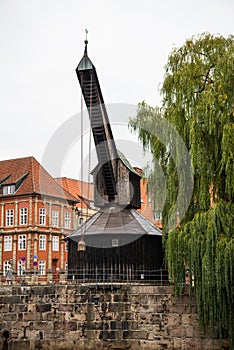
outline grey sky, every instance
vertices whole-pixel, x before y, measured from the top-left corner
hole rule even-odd
[[[114,1],[110,0],[48,0],[0,0],[0,52],[1,62],[0,69],[1,139],[0,160],[32,155],[41,161],[46,146],[57,128],[72,116],[80,111],[80,92],[75,69],[84,51],[84,31],[87,27],[89,31],[89,55],[96,67],[106,103],[127,103],[135,105],[144,99],[151,105],[159,104],[160,99],[158,91],[159,84],[163,81],[163,68],[172,49],[181,46],[187,38],[202,32],[219,33],[225,36],[232,34],[234,6],[233,0],[176,0],[147,0],[143,1],[135,0]],[[71,172],[64,167],[62,175],[72,176]]]

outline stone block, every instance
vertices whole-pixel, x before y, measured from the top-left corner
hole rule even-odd
[[[120,340],[113,340],[110,345],[109,349],[112,350],[127,350],[131,348],[133,350],[137,350],[134,348],[132,348],[128,341]]]
[[[131,304],[129,303],[123,303],[123,309],[122,307],[123,311],[131,311],[132,307],[131,309]]]
[[[61,311],[65,312],[68,311],[72,312],[73,310],[73,306],[75,305],[71,304],[59,304],[58,311],[62,312]]]
[[[171,313],[173,314],[168,314],[167,321],[168,326],[172,326],[170,325],[174,326],[177,325],[177,326],[181,325],[182,321],[181,323],[182,319],[181,316],[177,313]]]
[[[134,330],[130,331],[123,331],[123,339],[148,339],[148,333],[147,331],[139,330],[140,331],[136,330],[132,331]]]
[[[14,350],[30,349],[30,340],[17,340],[11,341],[11,339],[8,343],[8,348]]]
[[[186,325],[185,327],[184,325],[185,332],[185,336],[188,338],[192,338],[194,335],[194,330],[193,332],[194,327],[191,325]]]
[[[182,338],[178,338],[174,337],[173,339],[174,343],[174,349],[178,349],[179,350],[183,349],[182,344]]]
[[[5,321],[1,321],[0,324],[0,330],[1,330],[5,329],[6,325],[6,322]]]
[[[36,321],[34,322],[33,323],[33,329],[41,331],[43,330],[46,331],[53,330],[52,322],[42,321]]]
[[[106,340],[112,340],[117,338],[117,336],[116,331],[109,331],[103,330],[105,331],[101,331],[99,335],[99,339]]]
[[[140,294],[140,304],[143,305],[148,305],[149,303],[149,299],[147,294]]]
[[[36,312],[50,312],[51,310],[51,304],[40,304],[36,305]]]
[[[10,311],[9,310],[9,306],[12,304],[0,304],[0,312],[3,313]]]
[[[108,310],[110,312],[117,312],[119,308],[119,305],[116,303],[109,303]]]
[[[65,322],[54,322],[54,330],[61,330],[70,331],[74,331],[78,329],[77,324],[77,322],[67,322],[63,321]]]
[[[4,316],[4,321],[16,321],[17,319],[17,313],[5,313]]]
[[[185,335],[185,327],[180,325],[176,326],[170,325],[172,326],[166,326],[166,332],[169,336],[174,337],[184,337]]]
[[[26,321],[37,321],[41,320],[41,317],[40,313],[23,313],[22,316],[23,314],[23,319],[21,320]],[[19,317],[18,318],[18,320],[20,320]],[[17,315],[19,316],[20,314]]]
[[[159,343],[157,344],[153,341],[141,341],[140,345],[140,349],[143,350],[161,350],[162,348],[160,344]]]
[[[15,304],[14,306],[15,306],[14,310],[16,313],[21,312],[27,312],[28,310],[28,305],[26,304]],[[12,306],[14,305],[9,305],[9,312],[10,310],[10,306]]]
[[[150,320],[151,324],[153,324],[153,325],[161,323],[162,319],[161,316],[162,315],[158,313],[156,314],[152,314]]]
[[[21,302],[21,297],[19,296],[12,295],[8,296],[1,296],[0,299],[0,304],[20,304]]]
[[[191,314],[182,314],[181,317],[182,324],[185,325],[193,324],[194,323],[194,319]]]

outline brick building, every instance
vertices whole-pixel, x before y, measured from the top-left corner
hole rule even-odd
[[[97,209],[94,205],[94,187],[93,183],[90,183],[70,178],[64,177],[55,179],[61,187],[62,187],[73,196],[77,199],[78,203],[75,210],[76,216],[76,226],[80,225],[86,221],[96,213]]]
[[[140,183],[141,203],[141,208],[137,210],[139,212],[155,225],[160,228],[162,228],[162,212],[160,211],[155,210],[154,206],[153,205],[153,201],[151,197],[148,192],[148,179],[143,177],[142,177]],[[134,167],[135,170],[142,176],[142,170],[140,168]]]
[[[73,195],[60,186],[38,162],[35,158],[31,157],[0,161],[0,228],[1,232],[0,237],[0,278],[4,281],[8,269],[12,267],[14,279],[26,278],[40,281],[57,280],[59,275],[65,273],[67,258],[66,244],[63,239],[66,235],[71,233],[76,226],[76,221],[75,208],[78,201]]]

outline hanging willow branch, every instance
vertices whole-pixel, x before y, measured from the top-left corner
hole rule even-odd
[[[151,150],[154,158],[163,171],[166,185],[166,197],[163,212],[163,223],[166,228],[167,218],[174,209],[179,186],[177,169],[170,155],[170,136],[167,144],[162,144],[159,139],[155,137],[159,112],[178,132],[183,139],[190,154],[194,177],[193,186],[193,196],[188,210],[179,227],[170,232],[164,232],[164,239],[169,272],[177,287],[181,281],[185,267],[189,267],[194,286],[193,290],[196,296],[200,324],[205,332],[208,328],[213,336],[228,337],[234,348],[234,317],[233,313],[234,307],[234,240],[233,236],[234,226],[234,118],[234,36],[226,38],[205,33],[189,40],[179,49],[174,49],[169,56],[165,69],[165,77],[161,88],[162,102],[162,108],[152,108],[144,102],[139,104],[137,116],[130,121],[131,127],[138,132],[139,138],[143,143],[144,147]],[[153,174],[150,178],[158,178]],[[147,130],[143,129],[147,125]]]
[[[166,250],[169,270],[172,276],[175,276],[174,282],[178,288],[180,281],[178,278],[183,272],[185,265],[189,267],[191,278],[194,284],[194,291],[196,296],[198,313],[201,327],[205,331],[209,328],[213,337],[217,329],[220,337],[224,334],[229,334],[230,340],[233,340],[233,335],[234,285],[234,243],[233,236],[229,229],[234,227],[234,205],[220,200],[213,208],[206,212],[195,215],[194,219],[188,223],[181,229],[177,229],[170,233],[166,246]]]

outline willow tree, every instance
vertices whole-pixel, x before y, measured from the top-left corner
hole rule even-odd
[[[156,165],[160,164],[166,180],[167,195],[163,213],[163,219],[165,230],[165,241],[166,257],[169,271],[176,285],[180,282],[185,267],[189,268],[192,284],[192,289],[196,296],[200,323],[204,330],[210,330],[213,335],[228,336],[233,345],[234,275],[234,241],[233,237],[234,223],[234,107],[234,36],[226,38],[218,35],[211,35],[206,33],[187,40],[181,48],[175,48],[168,57],[168,61],[165,67],[165,77],[161,88],[162,100],[162,105],[160,109],[151,107],[144,102],[139,104],[137,116],[130,121],[131,127],[138,132],[139,138],[143,143],[145,147],[151,149]],[[185,169],[178,169],[175,158],[181,157],[181,151],[177,151],[176,157],[171,157],[171,131],[165,131],[168,135],[167,143],[162,143],[152,130],[157,126],[158,115],[172,125],[183,139],[189,153],[193,178],[193,193],[185,215],[180,220],[180,225],[169,230],[167,223],[169,213],[174,210],[179,190],[179,178]],[[153,177],[157,180],[157,174]]]

